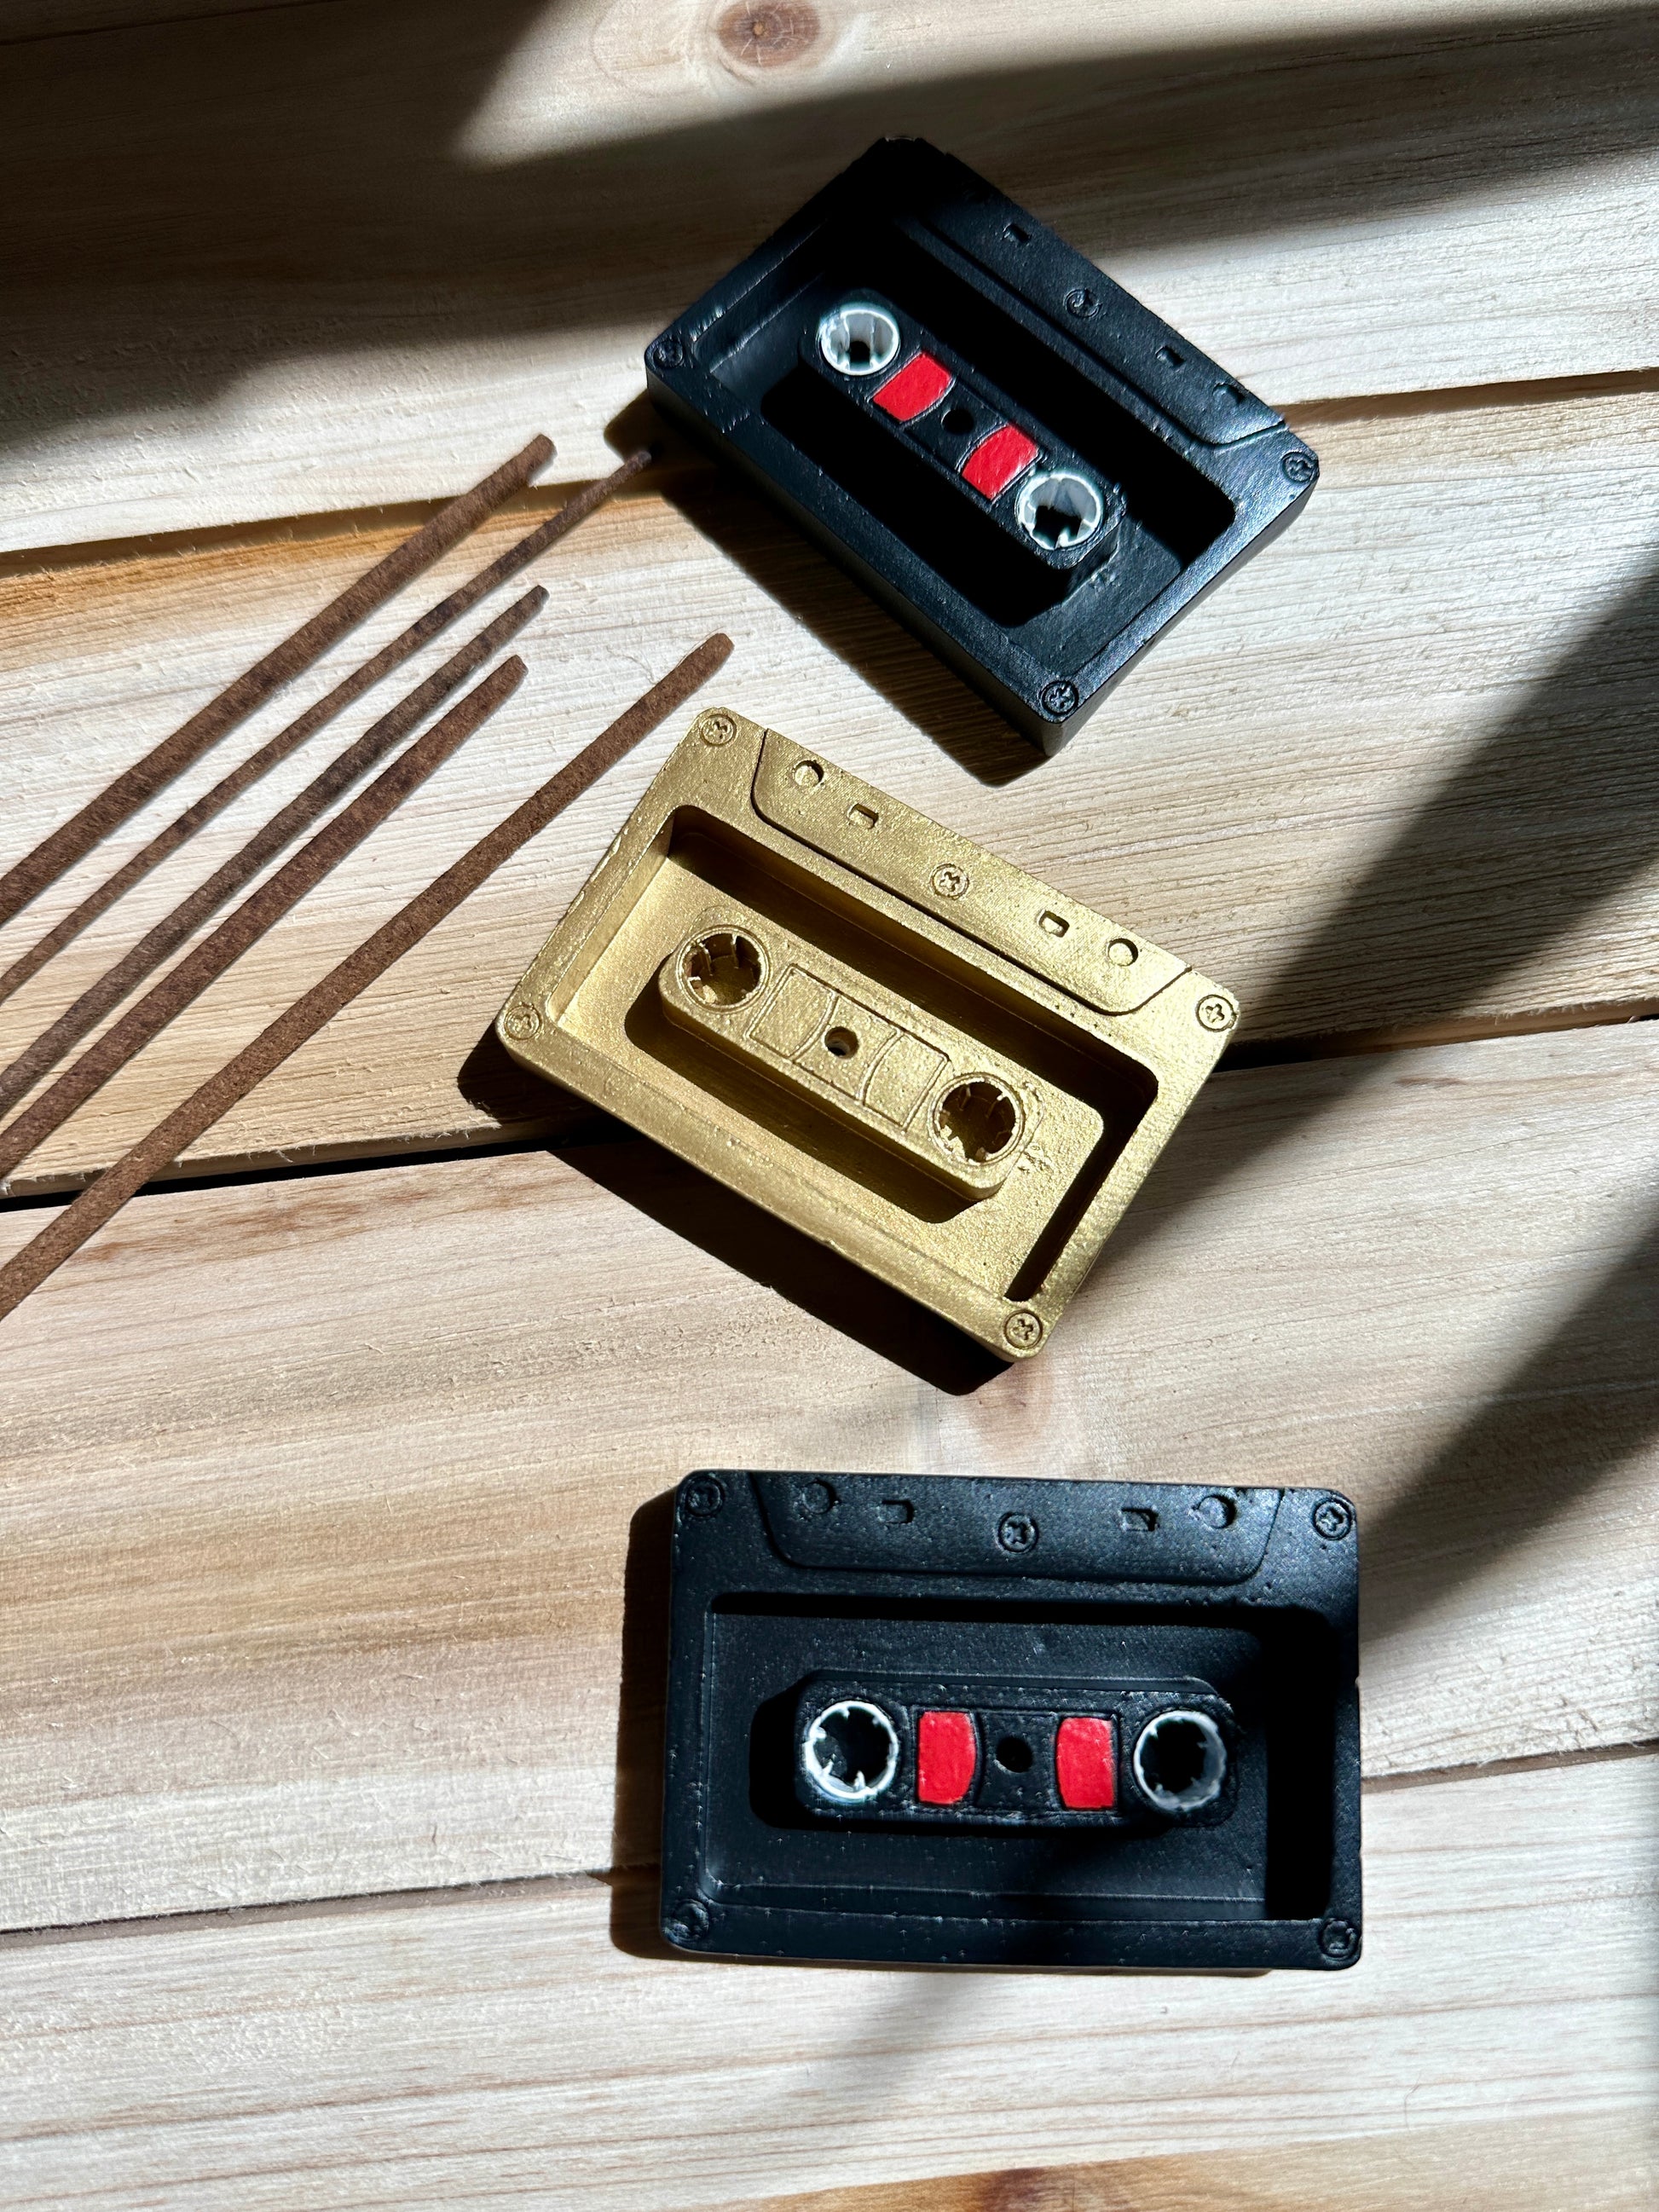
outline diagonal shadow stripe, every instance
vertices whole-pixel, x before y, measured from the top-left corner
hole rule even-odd
[[[1391,1638],[1452,1595],[1463,1582],[1488,1565],[1495,1550],[1542,1534],[1577,1507],[1601,1480],[1659,1438],[1659,1213],[1655,1213],[1622,1260],[1604,1275],[1546,1340],[1523,1355],[1465,1425],[1413,1478],[1410,1486],[1361,1531],[1364,1552],[1364,1632],[1367,1640]],[[1620,1579],[1623,1563],[1609,1556],[1609,1580]],[[1651,1548],[1651,1532],[1632,1532]]]
[[[1414,20],[1392,34],[1175,46],[1024,68],[956,70],[902,83],[813,91],[814,72],[774,72],[726,116],[487,168],[454,151],[508,59],[547,11],[538,0],[329,0],[320,3],[9,46],[0,88],[0,264],[8,275],[9,374],[0,404],[0,444],[160,403],[206,404],[260,366],[298,358],[665,321],[875,137],[922,134],[960,153],[1099,258],[1388,216],[1497,194],[1525,180],[1650,153],[1659,141],[1655,10]]]
[[[1358,976],[1374,965],[1389,975],[1388,1000],[1361,1013],[1402,1025],[1468,1016],[1495,1000],[1501,981],[1576,929],[1659,862],[1659,567],[1598,622],[1497,728],[1493,729],[1412,813],[1352,889],[1245,1015],[1265,1030],[1294,1032],[1306,1009],[1321,1005],[1317,979],[1333,967]],[[1296,1142],[1312,1118],[1336,1110],[1395,1065],[1391,1055],[1363,1054],[1329,1062],[1333,1080],[1310,1092],[1302,1115],[1280,1116],[1247,1143],[1215,1152],[1205,1164],[1186,1160],[1178,1142],[1153,1173],[1159,1182],[1179,1176],[1178,1198],[1161,1207],[1131,1208],[1106,1251],[1102,1273],[1276,1146]],[[1642,990],[1659,997],[1659,949]]]

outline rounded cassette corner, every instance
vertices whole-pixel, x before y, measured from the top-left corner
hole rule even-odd
[[[712,1932],[712,1916],[704,1902],[695,1895],[672,1893],[665,1882],[659,1907],[659,1931],[665,1944],[677,1954],[696,1955],[707,1951]]]
[[[1357,1916],[1332,1914],[1319,1923],[1316,1934],[1320,1965],[1326,1971],[1346,1971],[1360,1963],[1364,1949],[1363,1927]]]

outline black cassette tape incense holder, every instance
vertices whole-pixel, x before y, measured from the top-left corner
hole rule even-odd
[[[1152,638],[1298,511],[1319,472],[1316,457],[1271,408],[1042,224],[963,165],[919,140],[875,145],[652,342],[645,355],[649,391],[664,412],[744,470],[877,596],[1047,751],[1063,744]]]
[[[1352,1507],[1329,1491],[720,1471],[688,1476],[675,1499],[661,1923],[668,1942],[686,1952],[796,1959],[974,1966],[1191,1969],[1345,1968],[1361,1948],[1356,1534]]]

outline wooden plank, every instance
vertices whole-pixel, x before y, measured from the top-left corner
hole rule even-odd
[[[987,70],[1003,60],[1133,51],[1138,27],[1134,10],[1110,0],[1080,24],[1048,0],[1012,0],[993,18],[953,23],[915,8],[898,15],[851,5],[827,54],[820,23],[815,74],[830,62],[844,72],[861,61],[867,74],[869,42],[878,40],[888,66],[922,70],[942,36]],[[324,5],[326,0],[0,0],[0,42],[250,12],[258,8]],[[1326,27],[1358,34],[1407,29],[1430,38],[1455,25],[1476,34],[1501,24],[1528,25],[1540,15],[1534,0],[1322,0],[1316,20]],[[1221,34],[1263,38],[1305,31],[1311,12],[1302,0],[1170,0],[1161,27],[1170,46],[1204,47]],[[558,21],[531,21],[527,35],[512,49],[513,60],[533,64],[526,73],[535,85],[535,64],[554,56],[580,58],[580,43],[616,11],[592,0],[560,8]],[[719,67],[748,67],[763,93],[770,73],[800,52],[786,34],[720,42]],[[690,11],[659,6],[658,69],[679,64],[685,80],[692,82],[685,46],[706,26]],[[580,98],[590,108],[605,102],[637,116],[645,110],[646,98],[632,74],[582,85]],[[1607,14],[1607,0],[1556,0],[1550,19]],[[639,21],[624,17],[611,25],[611,38],[638,36]],[[501,136],[519,103],[496,102]]]
[[[1531,2212],[1650,2212],[1656,2177],[1653,2132],[1648,2116],[1634,2112],[1610,2119],[1576,2120],[1564,2117],[1501,2128],[1464,2121],[1451,2126],[1412,2125],[1408,2132],[1335,2142],[1277,2142],[1269,2148],[1184,2158],[1150,2157],[1077,2166],[1030,2167],[746,2200],[750,2212],[1511,2212],[1521,2203]]]
[[[1011,2166],[1159,2158],[1274,2154],[1297,2139],[1408,2145],[1418,2130],[1504,2123],[1541,2144],[1600,2125],[1604,2195],[1529,2188],[1527,2204],[1628,2203],[1652,2177],[1650,2120],[1656,2094],[1653,1832],[1659,1761],[1651,1756],[1454,1781],[1379,1796],[1367,1808],[1368,1952],[1348,1974],[1250,1977],[954,1975],[701,1965],[638,1954],[649,1897],[583,1881],[8,1944],[3,1965],[9,2020],[7,2201],[17,2204],[293,2206],[544,2205],[551,2212],[660,2212],[981,2170],[988,2144]]]
[[[1229,982],[1243,998],[1247,1041],[1413,1025],[1483,1029],[1558,1007],[1658,1003],[1659,771],[1650,739],[1650,702],[1659,678],[1659,598],[1650,565],[1659,501],[1659,392],[1325,423],[1326,482],[1297,526],[1165,639],[1072,748],[1047,764],[761,503],[698,466],[595,519],[539,569],[554,598],[522,643],[532,675],[517,698],[439,779],[132,1067],[19,1170],[14,1188],[61,1186],[106,1162],[228,1055],[708,629],[737,640],[724,696]],[[131,562],[64,566],[0,582],[0,725],[10,729],[5,852],[21,852],[391,540],[373,533],[226,544]],[[662,757],[666,735],[635,757],[195,1149],[201,1165],[471,1141],[536,1124],[552,1109],[542,1087],[467,1063],[498,1006]],[[0,1010],[0,1052],[8,1059],[347,738],[345,727],[270,778]],[[0,936],[1,964],[313,690],[275,705]],[[307,680],[316,690],[526,525],[522,515],[494,526]]]
[[[0,1903],[14,1926],[639,1863],[654,1854],[660,1606],[658,1517],[638,1510],[698,1464],[1334,1484],[1358,1501],[1364,1553],[1364,1755],[1374,1776],[1592,1747],[1659,1735],[1650,1643],[1659,1578],[1659,1243],[1645,1221],[1659,1165],[1659,1024],[1224,1075],[1211,1086],[1042,1358],[989,1378],[949,1334],[635,1140],[144,1197],[4,1325],[8,1413],[0,1444],[9,1533],[0,1561]],[[10,1252],[40,1216],[0,1214],[0,1251]]]
[[[14,45],[0,94],[0,246],[7,253],[9,368],[0,428],[12,464],[0,548],[53,544],[434,495],[476,476],[550,409],[573,474],[605,466],[604,426],[640,389],[641,347],[659,326],[854,155],[886,131],[921,133],[982,167],[1274,402],[1622,371],[1652,365],[1656,100],[1648,10],[1261,6],[1244,15],[1200,0],[1159,15],[1035,0],[995,10],[793,8],[762,60],[741,19],[703,5],[532,7],[528,0],[334,0]]]

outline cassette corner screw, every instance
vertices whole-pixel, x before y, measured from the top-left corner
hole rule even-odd
[[[507,1035],[514,1039],[522,1040],[534,1036],[542,1025],[542,1016],[534,1006],[523,1002],[516,1002],[508,1008],[504,1017],[503,1026]]]
[[[1353,1511],[1346,1501],[1335,1496],[1328,1496],[1320,1499],[1313,1508],[1311,1517],[1313,1528],[1320,1536],[1332,1541],[1342,1540],[1350,1534],[1354,1523]]]
[[[711,1920],[708,1909],[696,1898],[682,1900],[672,1914],[664,1920],[664,1931],[669,1941],[678,1945],[692,1945],[704,1941],[710,1932]]]
[[[702,714],[697,724],[697,733],[705,744],[716,747],[730,744],[736,735],[736,725],[732,717],[722,710],[712,710]]]
[[[685,1510],[690,1514],[700,1517],[708,1517],[719,1512],[726,1500],[725,1486],[712,1475],[694,1477],[686,1486],[683,1496]]]
[[[1008,1316],[1004,1325],[1004,1337],[1014,1347],[1022,1351],[1032,1349],[1040,1342],[1043,1334],[1043,1325],[1038,1315],[1028,1310],[1020,1310]]]
[[[1079,694],[1076,684],[1067,679],[1056,679],[1045,685],[1041,694],[1041,704],[1045,714],[1055,719],[1062,719],[1075,711],[1079,702]]]
[[[1310,451],[1297,449],[1286,453],[1281,460],[1281,472],[1292,483],[1300,485],[1313,483],[1319,472],[1319,465],[1316,457]]]
[[[685,349],[683,340],[676,334],[671,333],[658,339],[651,348],[652,364],[661,370],[674,370],[683,366],[685,359]]]
[[[932,879],[933,889],[939,896],[954,899],[964,896],[970,885],[970,878],[966,870],[956,864],[945,864],[935,869]]]
[[[1325,1957],[1336,1963],[1346,1963],[1357,1956],[1360,1947],[1360,1932],[1351,1921],[1334,1916],[1321,1923],[1317,1938],[1320,1949]]]
[[[1196,1017],[1200,1024],[1207,1030],[1217,1032],[1224,1031],[1231,1027],[1237,1018],[1237,1008],[1230,1000],[1219,994],[1212,994],[1200,1000],[1196,1007]]]

